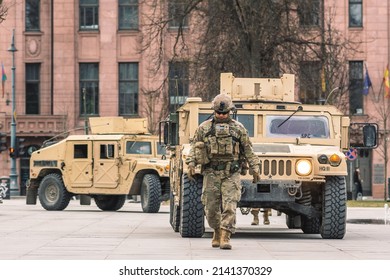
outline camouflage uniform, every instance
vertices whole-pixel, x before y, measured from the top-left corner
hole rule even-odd
[[[206,216],[209,226],[215,230],[225,230],[231,233],[235,232],[237,202],[241,199],[240,171],[242,163],[247,162],[252,170],[258,174],[259,164],[259,159],[254,153],[252,147],[246,128],[239,122],[228,117],[221,121],[215,115],[214,118],[204,122],[198,127],[192,140],[190,153],[185,162],[190,165],[202,165],[203,182],[202,203],[204,204]],[[226,106],[222,106],[226,110]]]
[[[272,215],[271,208],[265,208],[261,210],[260,208],[253,208],[251,209],[251,213],[253,216],[253,220],[251,224],[252,225],[258,225],[259,223],[259,213],[260,211],[263,212],[263,219],[264,217],[263,223],[264,225],[268,225],[270,224],[269,217],[270,216]]]

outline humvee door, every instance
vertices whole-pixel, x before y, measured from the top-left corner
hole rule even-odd
[[[66,172],[64,172],[66,180],[68,187],[74,188],[83,187],[83,188],[92,186],[92,179],[93,175],[92,170],[92,142],[88,141],[68,141],[66,150],[67,150],[65,164],[64,169],[65,167]]]
[[[99,188],[117,188],[119,181],[119,172],[118,149],[118,145],[114,142],[100,141],[94,141],[94,166],[93,171],[94,175],[93,177],[94,183],[94,187]]]

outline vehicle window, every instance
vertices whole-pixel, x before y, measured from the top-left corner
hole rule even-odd
[[[78,144],[74,145],[74,158],[88,158],[88,145],[86,144]]]
[[[105,159],[114,158],[114,154],[115,148],[113,144],[103,144],[101,145],[100,146],[100,157],[101,159]]]
[[[289,137],[312,138],[329,138],[329,133],[328,118],[321,116],[292,116],[289,120],[285,121],[289,116],[267,116],[267,137]]]
[[[237,114],[237,120],[242,123],[247,130],[248,132],[249,137],[254,137],[254,117],[253,115]],[[199,114],[198,120],[199,124],[200,124],[206,120],[213,117],[213,114]]]
[[[126,153],[129,154],[151,154],[151,142],[139,141],[127,141],[126,146]]]
[[[254,137],[254,117],[255,116],[251,115],[238,114],[237,116],[237,120],[242,123],[247,130],[248,132],[248,136],[250,137]]]
[[[161,145],[157,142],[156,145],[157,143],[157,154],[160,155],[166,155],[166,150],[165,146]]]

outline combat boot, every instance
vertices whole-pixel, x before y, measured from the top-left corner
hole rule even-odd
[[[213,235],[212,243],[212,247],[220,247],[221,231],[221,229],[215,229]]]
[[[263,214],[263,218],[264,220],[263,221],[264,225],[269,225],[270,223],[268,215],[268,211],[265,211]]]
[[[258,225],[259,223],[259,218],[258,213],[254,214],[252,212],[253,216],[253,220],[251,224],[252,225]]]
[[[230,243],[230,239],[231,233],[228,231],[224,229],[221,229],[221,236],[220,245],[220,249],[226,249],[230,250],[232,247]]]

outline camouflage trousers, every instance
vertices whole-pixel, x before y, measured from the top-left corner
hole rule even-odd
[[[206,170],[203,175],[204,175],[203,181],[202,200],[205,210],[206,218],[210,227],[214,229],[218,229],[221,228],[229,231],[233,234],[235,232],[237,203],[241,197],[241,193],[240,174],[237,172],[233,173],[222,171]]]

